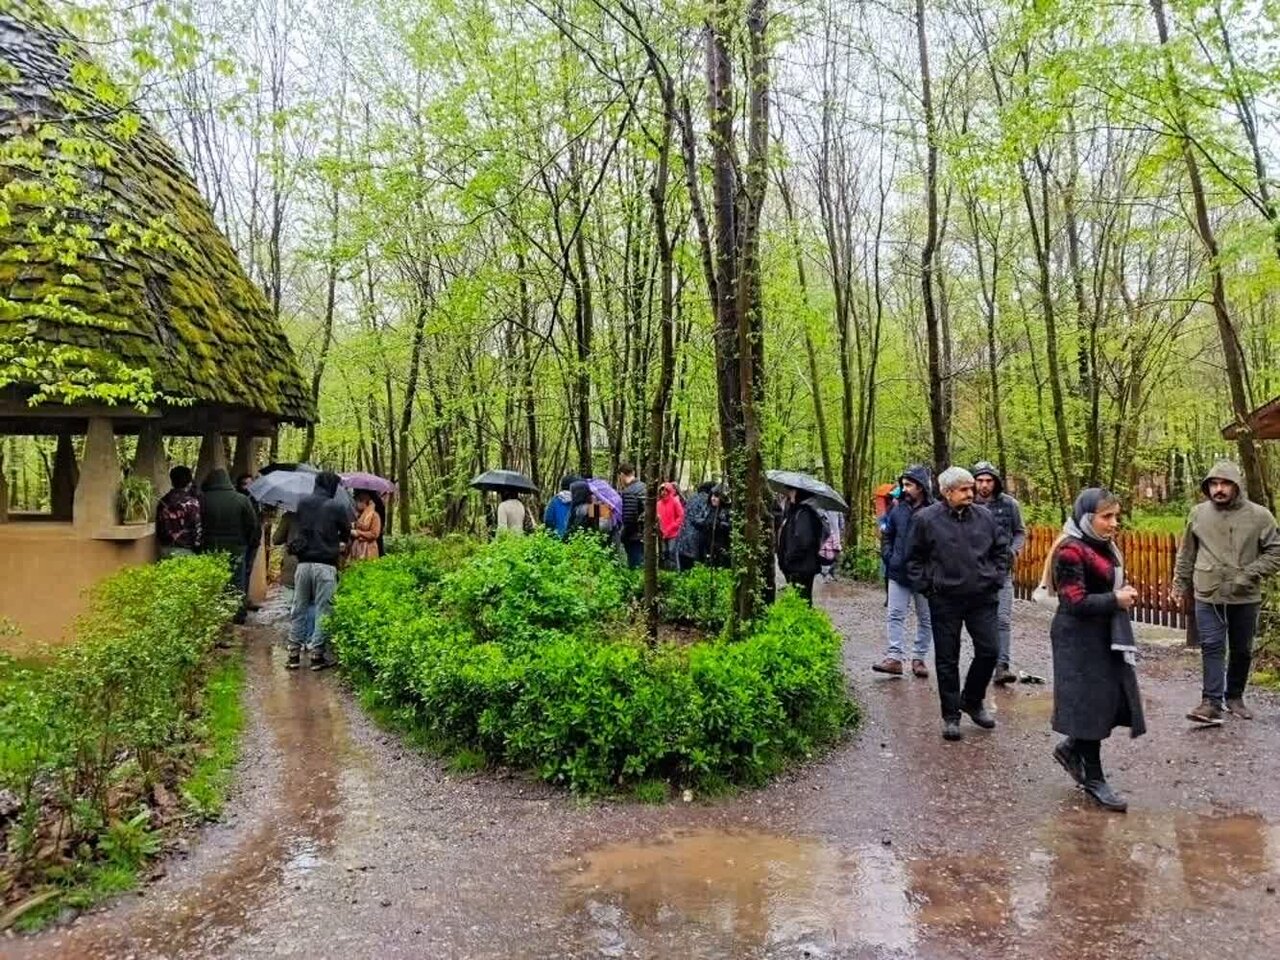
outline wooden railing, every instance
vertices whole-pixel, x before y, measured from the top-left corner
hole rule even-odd
[[[1171,602],[1168,596],[1179,540],[1175,535],[1122,531],[1116,541],[1123,553],[1127,578],[1139,591],[1139,598],[1133,609],[1133,619],[1139,622],[1176,628],[1188,627],[1187,604]],[[1028,527],[1026,544],[1016,560],[1014,571],[1015,595],[1029,600],[1040,580],[1045,560],[1054,541],[1060,533],[1060,528],[1048,526]]]

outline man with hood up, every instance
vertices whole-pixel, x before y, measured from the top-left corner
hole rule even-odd
[[[990,461],[979,461],[972,470],[975,481],[975,503],[985,506],[997,521],[1009,543],[1009,574],[999,592],[998,613],[999,657],[993,683],[1003,685],[1017,681],[1016,675],[1010,669],[1012,613],[1014,590],[1012,573],[1014,561],[1025,543],[1025,531],[1019,501],[1003,491],[1003,480],[995,466]]]
[[[1178,604],[1189,588],[1194,590],[1196,623],[1199,631],[1202,655],[1203,682],[1202,703],[1187,714],[1188,720],[1207,725],[1222,725],[1224,707],[1242,720],[1253,718],[1242,700],[1252,661],[1252,645],[1257,626],[1263,578],[1280,571],[1280,537],[1274,517],[1265,507],[1249,501],[1240,467],[1228,460],[1219,460],[1209,472],[1200,487],[1208,499],[1192,508],[1175,565],[1171,597]]]
[[[294,576],[295,584],[287,668],[296,670],[300,665],[300,650],[307,646],[313,671],[323,670],[333,664],[327,655],[323,626],[330,611],[337,582],[337,568],[343,549],[352,537],[351,519],[346,508],[334,499],[339,483],[338,475],[327,470],[316,475],[314,492],[300,500],[288,547],[298,561]]]
[[[248,497],[235,489],[226,468],[215,468],[203,482],[200,500],[201,525],[203,530],[203,550],[210,553],[225,552],[231,556],[233,584],[240,596],[240,606],[235,617],[235,623],[244,623],[246,618],[249,571],[246,566],[249,548],[260,535],[258,516]]]
[[[548,503],[544,511],[543,523],[546,528],[560,538],[565,538],[572,509],[570,491],[572,484],[580,479],[576,476],[571,474],[562,478],[560,490]]]
[[[907,611],[914,606],[916,613],[916,638],[913,650],[912,671],[916,677],[928,677],[927,659],[932,641],[932,629],[928,600],[908,575],[906,563],[909,532],[914,515],[932,502],[931,487],[932,479],[928,466],[915,464],[908,467],[899,479],[900,495],[886,515],[882,528],[881,555],[886,575],[887,591],[887,649],[885,659],[873,666],[873,671],[901,677],[905,658],[904,636]]]

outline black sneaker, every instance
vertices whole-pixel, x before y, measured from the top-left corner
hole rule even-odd
[[[1008,664],[999,664],[992,681],[995,685],[1002,686],[1017,682],[1018,676],[1010,668]]]
[[[313,672],[317,672],[325,670],[336,665],[333,661],[321,653],[313,654],[310,667]]]
[[[962,712],[969,716],[972,721],[978,726],[984,729],[994,729],[997,724],[994,716],[987,710],[983,704],[979,704],[973,707],[961,706]]]
[[[1117,812],[1127,812],[1127,803],[1108,783],[1105,779],[1094,779],[1085,781],[1082,785],[1087,793],[1101,806],[1109,810]]]
[[[300,655],[299,651],[293,650],[294,651],[289,651],[286,663],[286,669],[291,670],[297,670],[300,666]]]
[[[1077,784],[1084,785],[1086,778],[1082,760],[1068,744],[1064,742],[1055,746],[1053,750],[1053,757]]]
[[[945,740],[953,742],[961,740],[963,736],[958,720],[953,721],[947,721],[944,723],[943,736]]]

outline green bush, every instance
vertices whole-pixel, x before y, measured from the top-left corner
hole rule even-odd
[[[131,850],[144,855],[151,844],[140,835],[148,820],[137,803],[155,784],[175,779],[174,762],[201,711],[202,690],[212,650],[235,611],[237,602],[227,592],[230,576],[225,556],[200,556],[126,569],[95,588],[86,613],[76,622],[74,642],[54,652],[44,665],[21,666],[11,661],[0,664],[0,786],[18,796],[21,814],[3,839],[4,870],[16,877],[40,874],[35,860],[39,846],[76,851],[74,869],[100,858],[116,865]],[[60,875],[73,879],[74,870],[63,864]]]
[[[425,587],[414,579],[409,558],[398,554],[353,568],[340,585],[330,626],[338,655],[366,696],[399,717],[411,717],[417,734],[453,756],[464,750],[493,761],[536,770],[542,778],[590,794],[640,787],[646,798],[660,794],[653,782],[684,785],[760,782],[836,737],[856,718],[841,669],[841,639],[824,616],[787,591],[741,641],[712,640],[685,647],[646,644],[628,600],[635,585],[609,552],[585,537],[564,543],[546,536],[501,539],[480,549],[452,573]],[[680,577],[663,576],[663,608],[669,615],[713,627],[723,620],[704,599],[708,590],[728,605],[727,573],[705,570]]]
[[[733,594],[733,574],[731,570],[699,565],[684,573],[662,571],[659,576],[659,607],[662,618],[669,622],[689,625],[716,632],[723,627],[732,608]]]

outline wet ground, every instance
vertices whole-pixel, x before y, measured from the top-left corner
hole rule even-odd
[[[795,957],[1072,960],[1113,958],[1267,958],[1280,951],[1280,701],[1254,696],[1258,720],[1192,730],[1181,716],[1198,698],[1197,663],[1169,635],[1147,634],[1142,669],[1150,735],[1134,742],[1119,736],[1104,745],[1104,763],[1132,804],[1127,816],[1094,809],[1050,759],[1050,688],[1023,685],[991,694],[1001,725],[990,734],[969,726],[962,744],[942,742],[933,681],[879,677],[868,668],[882,653],[880,593],[848,587],[829,590],[824,602],[847,639],[845,659],[867,716],[861,732],[827,756],[766,789],[719,801],[648,807],[627,803],[583,804],[521,776],[453,777],[368,723],[333,674],[287,673],[269,621],[247,630],[252,717],[231,818],[194,838],[189,856],[172,858],[166,876],[141,892],[37,937],[0,939],[3,958],[511,957],[776,958]],[[1047,616],[1019,602],[1013,651],[1019,667],[1048,677]]]

